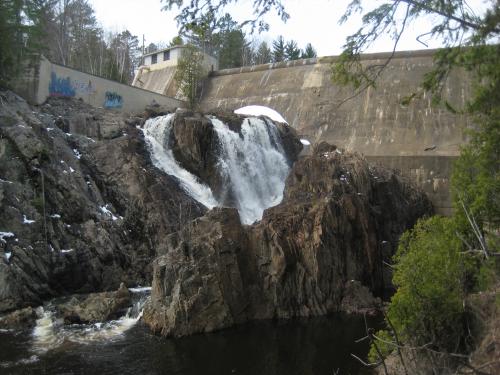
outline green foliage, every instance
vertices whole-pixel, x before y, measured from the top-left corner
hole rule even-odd
[[[182,36],[178,35],[173,38],[172,39],[169,45],[171,47],[182,45],[184,44],[184,42]]]
[[[286,53],[285,50],[285,42],[284,37],[280,35],[273,43],[272,54],[273,52],[273,62],[280,62],[285,60]]]
[[[129,83],[133,77],[134,69],[140,64],[140,53],[137,37],[132,35],[127,30],[117,34],[105,35],[104,31],[98,26],[93,7],[85,0],[6,0],[0,2],[0,80],[4,83],[22,73],[22,69],[31,62],[37,62],[41,52],[52,61],[90,73],[124,82]]]
[[[377,340],[377,344],[378,352],[374,345],[371,346],[368,355],[368,359],[370,363],[377,363],[381,360],[380,355],[383,359],[389,356],[396,348],[395,341],[390,332],[386,330],[380,330],[374,335],[381,340]],[[395,344],[389,344],[393,342]]]
[[[446,48],[438,52],[435,57],[435,65],[432,71],[426,75],[423,84],[425,90],[432,92],[436,103],[441,102],[442,87],[452,68],[461,67],[479,74],[476,82],[481,82],[481,77],[487,76],[498,75],[498,53],[491,52],[499,46],[487,46],[487,41],[496,38],[500,32],[499,22],[500,18],[500,6],[494,5],[481,17],[477,16],[464,0],[448,0],[444,1],[424,0],[420,1],[404,0],[386,2],[362,16],[362,25],[358,31],[347,38],[341,56],[332,68],[332,79],[337,82],[351,85],[358,91],[374,85],[390,61],[404,32],[411,27],[411,23],[424,16],[432,15],[434,24],[427,30],[422,30],[418,40],[425,45],[424,39],[440,38]],[[391,35],[393,42],[393,53],[383,64],[361,64],[361,54],[383,35]],[[353,0],[340,22],[344,22],[354,14],[364,12],[363,0]],[[445,107],[455,110],[450,104],[444,101]],[[490,71],[480,73],[478,72],[485,69]],[[402,20],[398,14],[405,14]],[[498,97],[498,89],[495,96]],[[489,99],[493,103],[493,98]]]
[[[220,14],[226,6],[233,3],[236,3],[240,0],[207,0],[193,1],[173,0],[162,0],[165,4],[164,10],[170,10],[175,6],[180,8],[180,12],[176,18],[177,21],[183,30],[189,23],[194,23],[199,24],[204,18],[207,12],[214,14]],[[243,22],[240,26],[249,25],[253,32],[256,28],[259,32],[269,30],[269,25],[263,20],[263,16],[269,12],[273,11],[285,22],[289,17],[281,0],[252,0],[254,10],[253,17]]]
[[[264,64],[271,63],[272,61],[272,52],[268,45],[264,40],[259,46],[256,53],[255,59],[255,63],[258,64]]]
[[[496,258],[490,258],[481,264],[479,271],[477,274],[476,287],[475,289],[478,291],[486,291],[494,285],[497,281],[500,274],[500,264]]]
[[[467,50],[458,57],[460,66],[474,73],[478,79],[474,81],[474,95],[467,108],[468,112],[473,115],[475,128],[468,131],[470,140],[468,144],[462,147],[460,156],[454,165],[452,177],[452,192],[455,209],[465,226],[466,222],[463,205],[468,209],[482,229],[487,222],[490,227],[499,228],[500,224],[500,162],[500,99],[500,45],[484,45]]]
[[[187,99],[190,109],[195,109],[199,98],[199,90],[202,79],[204,75],[203,66],[202,67],[203,55],[194,45],[188,45],[184,49],[181,57],[178,62],[177,69],[174,78],[178,85],[184,97]]]
[[[456,350],[464,333],[463,323],[464,313],[463,300],[465,296],[465,283],[469,266],[462,251],[462,242],[456,237],[454,221],[449,218],[433,217],[428,219],[419,221],[412,230],[408,231],[402,236],[399,247],[394,259],[396,264],[393,281],[397,287],[397,291],[391,301],[388,312],[388,317],[404,340],[420,345],[431,343],[440,350]]]
[[[28,61],[37,59],[36,53],[41,51],[42,47],[40,42],[43,32],[40,26],[39,17],[41,13],[39,2],[33,1],[11,0],[2,0],[0,3],[0,85],[6,85],[20,74]]]
[[[222,39],[221,47],[219,53],[219,68],[221,69],[237,67],[241,67],[243,64],[243,52],[246,44],[245,37],[244,33],[239,29],[237,30],[232,30],[221,35]]]
[[[300,59],[301,52],[299,48],[298,47],[297,42],[293,40],[291,40],[286,43],[285,48],[285,58],[287,61],[296,60]]]
[[[312,58],[317,57],[317,53],[315,49],[313,47],[311,43],[308,43],[302,53],[301,58]]]

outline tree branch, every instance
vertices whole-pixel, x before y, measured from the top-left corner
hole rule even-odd
[[[464,19],[458,17],[452,14],[445,13],[445,12],[438,9],[433,8],[427,5],[417,1],[413,0],[397,0],[400,1],[406,2],[406,3],[423,9],[431,13],[434,13],[458,22],[464,26],[469,27],[476,30],[480,30],[482,27],[480,24],[474,23]]]

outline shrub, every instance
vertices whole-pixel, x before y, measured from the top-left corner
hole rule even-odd
[[[441,350],[456,351],[464,334],[464,322],[465,314],[463,301],[465,296],[465,281],[471,264],[462,252],[462,241],[456,236],[455,224],[451,218],[433,217],[418,222],[414,228],[403,235],[395,259],[396,266],[393,281],[398,288],[396,293],[393,297],[388,312],[388,316],[398,332],[406,342],[422,345],[431,343],[433,347]]]

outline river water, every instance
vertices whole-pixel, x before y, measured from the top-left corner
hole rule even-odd
[[[56,347],[44,353],[34,346],[33,332],[0,332],[0,374],[146,374],[211,375],[236,374],[259,375],[297,375],[370,374],[351,356],[351,352],[361,357],[366,357],[368,349],[366,344],[354,342],[365,334],[363,317],[348,317],[344,315],[334,315],[328,317],[274,322],[268,321],[250,323],[231,329],[210,334],[203,334],[177,339],[168,339],[152,335],[140,322],[122,334],[106,339],[75,342],[67,340]],[[369,323],[372,327],[377,322],[372,319]]]

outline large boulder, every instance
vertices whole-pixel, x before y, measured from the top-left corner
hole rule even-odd
[[[111,319],[115,319],[123,315],[125,310],[132,305],[131,295],[126,286],[122,283],[117,291],[97,293],[85,295],[75,295],[66,302],[57,305],[56,308],[59,316],[63,318],[65,324],[83,324],[101,322],[107,321]]]
[[[154,266],[152,295],[144,316],[146,323],[155,331],[165,335],[178,336],[199,332],[206,332],[230,326],[250,319],[304,317],[325,314],[343,309],[349,312],[373,308],[378,301],[369,298],[366,291],[380,295],[390,284],[390,278],[384,265],[395,251],[399,236],[420,217],[432,212],[431,204],[424,194],[411,186],[393,171],[372,167],[360,155],[343,153],[335,147],[323,145],[314,150],[313,155],[297,160],[288,178],[282,203],[265,211],[263,220],[251,226],[242,226],[234,209],[218,209],[197,220],[179,232],[168,237],[166,254],[156,260]]]

